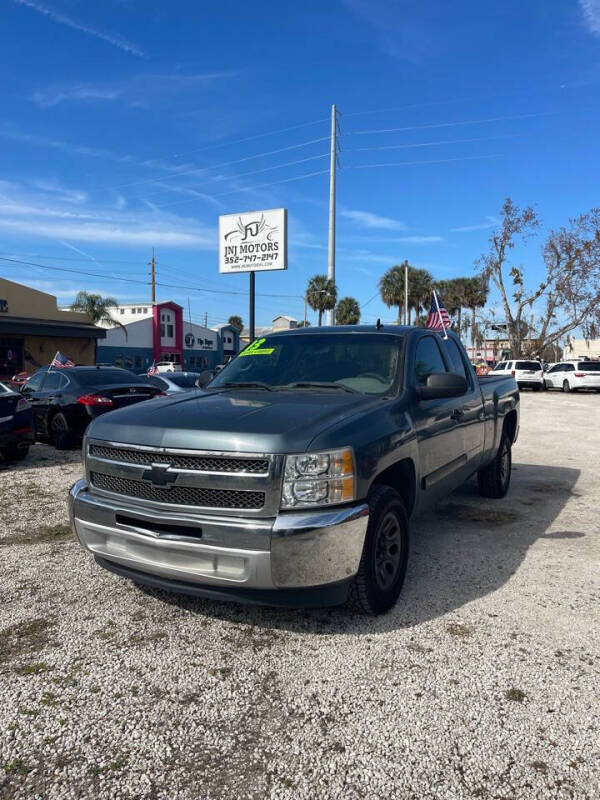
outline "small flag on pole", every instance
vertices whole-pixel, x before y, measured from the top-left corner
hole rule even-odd
[[[158,374],[159,371],[156,365],[156,364],[155,360],[152,364],[148,369],[147,374],[148,376],[152,376]]]
[[[66,356],[59,351],[57,351],[50,365],[52,367],[59,368],[63,368],[74,367],[75,363]]]
[[[427,328],[446,334],[446,330],[451,327],[451,321],[447,311],[445,308],[441,299],[434,289],[431,307],[427,320],[426,325]]]

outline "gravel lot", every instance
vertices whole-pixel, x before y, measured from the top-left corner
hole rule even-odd
[[[81,472],[80,456],[37,444],[24,464],[0,471],[0,798],[268,798],[589,798],[600,798],[599,640],[600,468],[600,396],[522,393],[521,435],[514,452],[515,468],[510,495],[505,501],[480,500],[472,483],[448,499],[438,511],[413,524],[412,554],[403,597],[394,611],[373,621],[343,610],[279,611],[147,594],[98,567],[67,533],[66,491]]]

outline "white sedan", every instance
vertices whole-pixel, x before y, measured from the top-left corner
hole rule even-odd
[[[556,363],[544,373],[544,382],[547,389],[561,389],[565,392],[576,391],[580,389],[594,389],[600,393],[600,361],[569,361]]]

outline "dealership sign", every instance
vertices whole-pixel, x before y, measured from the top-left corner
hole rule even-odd
[[[287,210],[282,208],[219,216],[219,273],[227,273],[251,272],[287,269]]]

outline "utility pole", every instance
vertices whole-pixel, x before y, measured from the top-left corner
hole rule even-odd
[[[208,319],[208,315],[206,311],[205,310],[204,317],[204,327],[207,328],[208,328],[208,323],[207,325]]]
[[[408,325],[408,264],[405,264],[404,271],[404,325]]]
[[[329,210],[329,228],[328,251],[328,279],[335,283],[335,262],[336,226],[336,178],[337,156],[337,110],[334,103],[331,109],[331,140],[330,163],[330,187]],[[328,325],[334,325],[334,309],[329,309],[326,313],[326,321]]]
[[[152,248],[152,256],[150,264],[151,268],[151,297],[152,305],[156,304],[156,295],[155,272],[155,255],[154,248]]]

